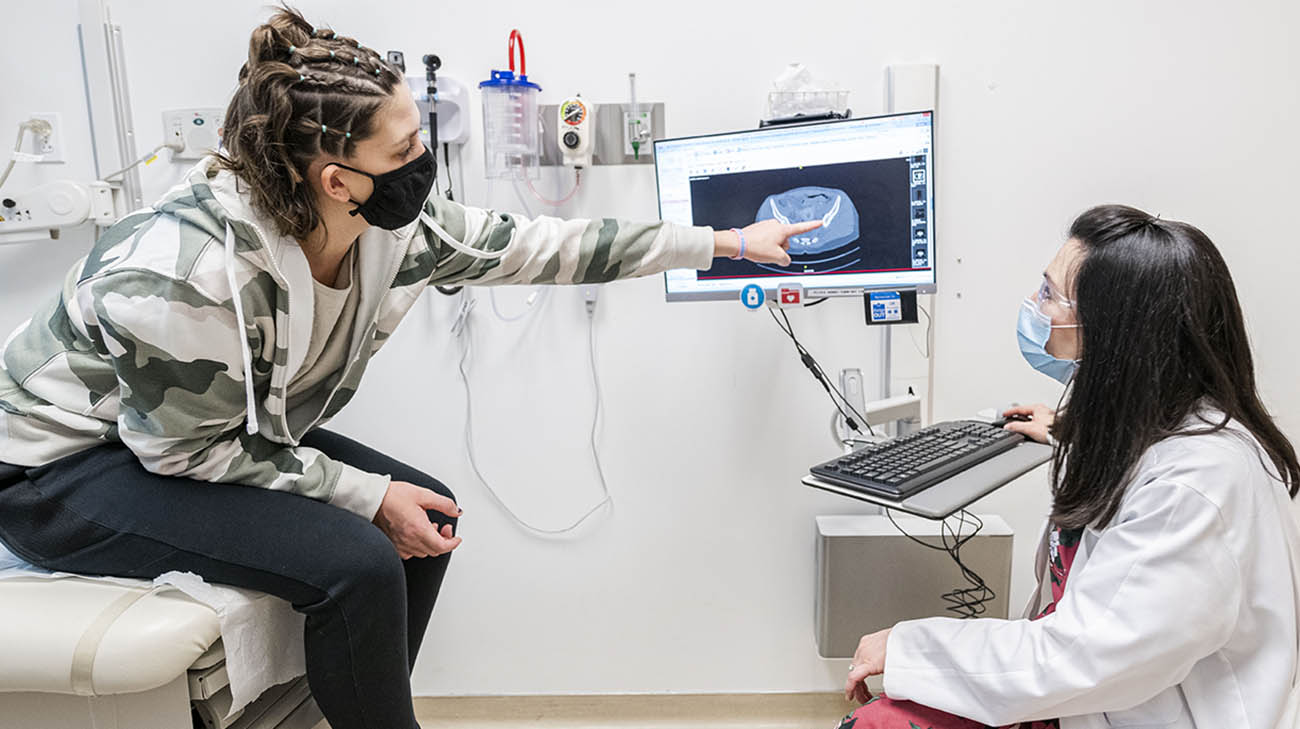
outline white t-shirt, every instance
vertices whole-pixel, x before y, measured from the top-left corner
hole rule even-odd
[[[312,391],[330,375],[344,369],[358,302],[357,288],[354,284],[355,246],[343,259],[334,287],[313,280],[314,310],[310,343],[303,365],[290,381],[287,393],[289,400]]]

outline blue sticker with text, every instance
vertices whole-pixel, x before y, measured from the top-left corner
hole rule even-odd
[[[901,297],[898,292],[871,292],[870,299],[871,322],[881,322],[902,321]]]

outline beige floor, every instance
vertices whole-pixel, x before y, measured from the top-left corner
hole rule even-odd
[[[801,694],[693,695],[620,695],[614,696],[417,698],[415,702],[417,715],[423,729],[500,729],[523,726],[547,729],[740,729],[834,729],[839,719],[855,708],[835,693],[807,693]]]

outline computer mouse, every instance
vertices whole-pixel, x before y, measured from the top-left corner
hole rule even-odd
[[[996,427],[1003,427],[1009,422],[1027,422],[1032,420],[1031,416],[1027,414],[1016,413],[993,420],[990,424]]]

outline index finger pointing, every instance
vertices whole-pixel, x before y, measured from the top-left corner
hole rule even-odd
[[[794,223],[787,226],[787,235],[796,235],[810,231],[820,227],[823,225],[822,221],[817,220],[798,223]]]

